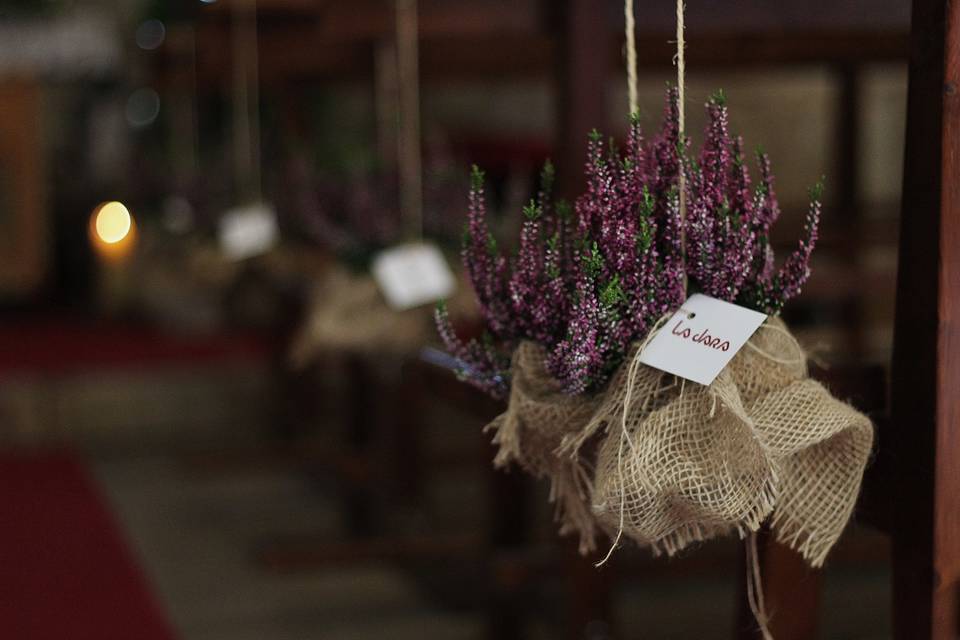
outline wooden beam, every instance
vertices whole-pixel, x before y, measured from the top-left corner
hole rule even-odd
[[[689,67],[702,70],[822,65],[856,65],[875,62],[896,62],[906,60],[907,34],[895,32],[808,31],[783,33],[713,33],[691,37],[687,54]],[[552,30],[499,31],[485,22],[484,27],[465,33],[454,29],[421,35],[421,68],[423,81],[428,84],[454,81],[551,76],[562,59],[559,44],[562,39]],[[354,37],[328,37],[314,20],[260,25],[260,77],[265,86],[282,84],[293,78],[304,80],[371,80],[374,74],[373,51],[380,40],[373,34]],[[230,67],[227,24],[207,21],[197,25],[198,82],[201,87],[217,87]],[[639,35],[638,54],[642,71],[670,69],[673,54],[672,35],[647,33]],[[594,18],[605,45],[594,44],[596,57],[604,62],[603,77],[622,72],[621,35],[608,30],[598,18]],[[190,73],[190,58],[171,41],[158,68],[163,75],[176,77]]]
[[[960,4],[943,0],[914,0],[913,7],[903,196],[891,398],[895,440],[885,446],[895,454],[894,577],[894,637],[944,639],[957,637],[957,582],[960,577],[960,406],[956,400],[960,383],[960,156]]]
[[[835,70],[836,81],[839,86],[836,109],[835,132],[835,162],[836,180],[839,187],[834,209],[842,218],[845,233],[843,238],[844,248],[840,255],[850,269],[859,272],[866,243],[860,228],[863,217],[860,202],[859,156],[861,145],[861,120],[864,110],[861,98],[862,88],[860,69],[855,65],[845,65]],[[854,287],[845,303],[843,312],[848,355],[853,359],[862,359],[865,349],[865,333],[867,317],[864,308],[864,291]]]
[[[314,30],[320,42],[349,42],[381,40],[391,38],[394,30],[394,5],[392,0],[352,0],[348,3],[337,0],[257,0],[261,24],[266,28],[305,25]],[[471,0],[467,2],[451,2],[447,0],[421,0],[419,32],[423,38],[444,37],[468,38],[478,36],[520,34],[526,35],[542,31],[540,0]],[[222,0],[199,11],[199,19],[213,23],[224,23],[229,15],[230,0]]]

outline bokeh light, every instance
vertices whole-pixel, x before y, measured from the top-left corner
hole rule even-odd
[[[158,93],[151,88],[142,88],[133,92],[128,99],[126,109],[126,119],[131,126],[138,127],[143,127],[151,124],[155,121],[159,114],[160,108],[160,99]]]
[[[101,204],[94,210],[89,220],[89,235],[92,246],[99,257],[108,263],[124,262],[132,254],[137,243],[137,228],[135,219],[128,209],[123,203],[116,201],[109,201]]]
[[[159,48],[165,39],[166,32],[165,25],[159,19],[148,19],[141,23],[137,28],[135,37],[137,45],[142,49],[147,50],[153,50]]]
[[[99,239],[108,244],[114,244],[120,242],[129,235],[132,225],[132,219],[128,210],[121,202],[111,201],[100,206],[95,214],[94,228]]]

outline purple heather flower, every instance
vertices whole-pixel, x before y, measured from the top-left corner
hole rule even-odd
[[[758,281],[753,289],[752,294],[746,302],[752,306],[768,313],[778,314],[788,300],[798,295],[810,274],[809,262],[818,237],[822,207],[821,203],[822,183],[818,183],[811,191],[811,199],[804,225],[804,234],[798,242],[798,247],[786,260],[776,275],[765,280]]]
[[[757,156],[761,174],[761,184],[756,188],[754,196],[754,212],[753,223],[755,247],[753,253],[754,257],[750,276],[755,282],[768,283],[773,274],[774,264],[774,254],[769,242],[769,231],[780,215],[780,210],[774,187],[774,177],[771,169],[769,157],[764,152],[758,152]]]
[[[604,357],[599,347],[600,317],[599,302],[595,293],[595,283],[585,274],[578,284],[575,301],[569,324],[567,336],[556,345],[549,355],[547,365],[552,375],[560,381],[565,392],[571,394],[577,394],[585,392],[597,378],[604,365]]]
[[[758,153],[761,181],[751,195],[751,179],[743,155],[742,139],[730,137],[727,110],[723,94],[717,94],[707,104],[708,123],[699,162],[688,179],[687,251],[686,270],[693,284],[708,295],[730,301],[736,301],[769,313],[778,313],[786,299],[796,296],[809,274],[809,257],[816,239],[820,210],[819,193],[815,194],[808,217],[805,235],[797,251],[790,257],[777,275],[773,275],[774,257],[769,238],[770,229],[780,212],[773,186],[774,181],[768,156]]]
[[[532,199],[524,209],[525,219],[521,227],[519,249],[509,281],[509,287],[512,309],[519,331],[538,341],[545,341],[550,337],[542,332],[545,324],[544,309],[538,303],[540,287],[543,283],[544,249],[541,239],[542,210]]]
[[[730,137],[727,108],[721,93],[707,103],[708,123],[703,147],[696,162],[687,157],[688,140],[680,135],[677,91],[668,91],[663,127],[650,143],[645,141],[636,118],[631,119],[626,148],[622,152],[595,131],[590,136],[585,170],[588,186],[573,206],[551,201],[552,165],[544,168],[541,191],[525,208],[517,255],[509,260],[498,252],[487,225],[481,173],[475,168],[463,254],[491,339],[463,344],[454,334],[443,311],[437,311],[438,328],[447,347],[464,364],[463,375],[494,394],[503,395],[510,367],[504,354],[520,340],[534,340],[548,352],[547,368],[568,394],[589,393],[601,388],[624,359],[632,344],[644,338],[654,322],[680,306],[686,297],[685,276],[693,289],[774,314],[787,299],[798,294],[809,273],[809,257],[815,243],[820,214],[819,194],[815,192],[800,245],[776,274],[768,232],[780,213],[768,157],[759,154],[760,182],[755,188],[744,159],[742,139]],[[680,218],[680,171],[685,174],[686,219]]]
[[[499,339],[508,339],[513,337],[514,331],[507,282],[508,265],[506,258],[499,254],[496,241],[487,224],[483,172],[474,165],[471,177],[471,187],[468,210],[468,225],[462,252],[463,263],[477,295],[482,316],[493,334]]]
[[[510,356],[500,352],[492,339],[486,338],[483,342],[473,339],[465,343],[456,334],[449,317],[445,303],[440,302],[435,311],[435,320],[439,335],[448,351],[459,363],[458,375],[480,389],[497,399],[505,399],[509,391],[509,374]]]
[[[749,196],[750,179],[748,171],[742,160],[742,144],[738,138],[735,142],[730,136],[728,115],[723,94],[718,92],[707,104],[708,123],[697,169],[687,182],[688,218],[688,234],[687,271],[705,293],[717,298],[731,301],[736,299],[748,274],[753,248],[753,233],[750,222],[752,214],[752,201]]]

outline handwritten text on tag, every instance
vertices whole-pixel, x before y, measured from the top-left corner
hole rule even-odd
[[[763,323],[767,316],[761,313],[701,294],[693,294],[647,344],[640,356],[640,361],[650,366],[701,384],[709,385]]]

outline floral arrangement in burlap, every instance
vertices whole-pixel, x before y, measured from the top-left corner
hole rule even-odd
[[[382,358],[391,356],[402,357],[416,352],[435,339],[430,305],[403,310],[394,309],[389,306],[374,279],[369,273],[356,272],[338,263],[333,263],[317,275],[301,323],[291,341],[288,357],[291,365],[300,370],[331,351],[351,351],[357,353],[375,354]],[[453,317],[475,317],[476,305],[465,282],[458,282],[454,296],[446,303]]]
[[[587,190],[571,205],[552,198],[553,168],[545,167],[538,196],[525,207],[518,248],[511,257],[502,253],[487,226],[482,173],[475,168],[462,256],[488,331],[482,338],[465,342],[456,337],[443,306],[437,309],[438,330],[466,380],[508,403],[506,411],[488,426],[499,449],[496,465],[516,464],[549,482],[562,531],[579,534],[581,552],[594,551],[600,530],[615,540],[612,549],[625,537],[658,553],[674,554],[694,542],[733,532],[745,537],[767,522],[777,539],[801,553],[813,567],[821,565],[852,513],[874,437],[871,421],[808,377],[805,353],[778,316],[785,302],[799,293],[807,278],[820,218],[820,187],[813,189],[801,240],[778,269],[768,236],[780,212],[768,157],[758,153],[759,179],[754,187],[740,138],[730,136],[725,98],[717,93],[706,105],[708,120],[701,151],[692,159],[688,140],[681,132],[677,90],[670,90],[661,131],[647,141],[634,117],[623,151],[593,132],[586,164]],[[709,387],[643,365],[636,355],[693,291],[766,313],[769,317]]]

